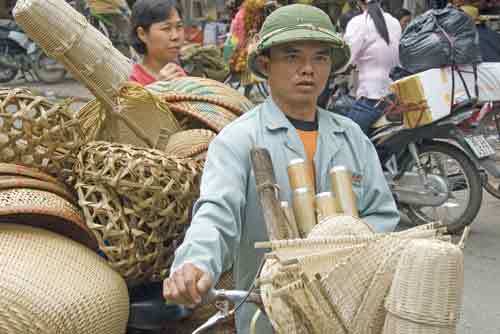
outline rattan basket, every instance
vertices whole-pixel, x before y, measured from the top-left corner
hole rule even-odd
[[[84,142],[84,137],[74,113],[69,107],[70,101],[60,104],[53,104],[43,97],[33,95],[28,89],[0,90],[0,160],[5,163],[13,163],[38,168],[65,181],[72,176],[71,172],[77,152]]]
[[[129,311],[128,291],[124,280],[117,274],[93,251],[60,235],[41,229],[14,224],[6,224],[2,222],[0,226],[0,333],[51,334],[55,333],[68,334],[125,334]]]
[[[215,138],[216,135],[213,131],[205,129],[193,129],[191,130],[186,130],[175,133],[169,137],[164,151],[169,155],[177,156],[181,158],[200,157],[205,154],[211,141]]]
[[[95,250],[97,247],[96,239],[87,227],[81,214],[79,209],[61,197],[53,193],[45,191],[33,189],[18,188],[16,189],[4,189],[0,190],[0,219],[5,222],[11,222],[26,225],[30,225],[46,229],[65,236],[83,244]]]
[[[203,162],[187,159],[180,159],[166,154],[158,150],[139,148],[130,145],[101,142],[88,143],[80,152],[75,169],[77,180],[76,188],[78,193],[79,203],[83,210],[86,222],[97,238],[100,250],[105,254],[111,266],[127,279],[130,284],[146,280],[158,280],[166,277],[176,248],[182,240],[189,223],[192,204],[198,195]]]
[[[464,280],[463,254],[460,248],[450,243],[432,240],[412,240],[405,249],[401,256],[391,289],[385,304],[387,311],[401,319],[404,324],[389,324],[389,328],[407,327],[416,329],[405,333],[421,333],[418,324],[423,324],[428,327],[433,326],[447,329],[442,333],[448,333],[450,329],[455,329],[459,318],[462,304]],[[393,317],[390,321],[396,321]],[[387,333],[399,333],[390,331]]]
[[[91,101],[80,110],[78,118],[82,120],[82,127],[90,140],[98,139],[123,143],[129,143],[154,148],[160,134],[160,130],[166,128],[172,134],[182,129],[199,129],[206,128],[218,132],[226,125],[253,107],[252,103],[237,91],[224,84],[209,79],[190,77],[185,77],[167,82],[157,82],[144,88],[130,83],[126,84],[120,92],[119,102],[121,115],[127,116],[131,122],[144,132],[142,139],[121,120],[115,118],[110,118],[99,101]],[[150,115],[155,124],[145,123],[144,115]],[[172,119],[171,114],[176,118]]]
[[[108,109],[112,109],[115,104],[115,97],[121,85],[127,81],[132,68],[132,63],[116,49],[112,45],[111,41],[90,24],[85,17],[73,8],[65,0],[18,0],[12,14],[16,21],[30,37],[34,41],[43,48],[46,53],[59,61],[73,77],[83,83]]]
[[[330,236],[361,236],[365,235],[367,236],[372,235],[375,233],[372,227],[360,218],[358,218],[346,215],[338,215],[336,216],[326,218],[312,229],[308,236],[308,239],[318,238],[322,238]]]

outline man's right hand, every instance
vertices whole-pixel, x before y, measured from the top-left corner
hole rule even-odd
[[[163,290],[164,298],[170,303],[194,306],[201,303],[202,297],[212,286],[213,282],[209,274],[190,263],[186,263],[177,269],[175,272],[171,273],[170,277],[164,280],[163,285]]]

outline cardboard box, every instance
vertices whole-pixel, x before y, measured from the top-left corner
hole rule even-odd
[[[406,127],[411,128],[422,126],[436,121],[448,115],[451,109],[452,87],[453,75],[455,78],[455,85],[453,101],[454,105],[468,100],[467,89],[472,98],[476,98],[474,73],[472,66],[460,66],[459,70],[464,80],[462,81],[458,72],[453,72],[450,67],[435,69],[431,69],[396,81],[391,85],[391,89],[395,94],[399,102],[404,105],[406,111],[403,115],[404,123]],[[477,66],[477,71],[478,77],[477,81],[479,94],[478,99],[479,102],[493,101],[500,101],[500,63],[482,63]]]

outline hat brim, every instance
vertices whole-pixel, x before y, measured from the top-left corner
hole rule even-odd
[[[332,70],[335,71],[343,67],[349,62],[350,56],[350,50],[347,44],[339,37],[336,38],[329,34],[321,31],[298,28],[300,29],[287,30],[273,36],[268,39],[263,43],[259,43],[258,47],[250,53],[248,61],[249,69],[260,78],[267,79],[267,75],[262,70],[259,65],[257,58],[265,50],[269,49],[274,46],[297,42],[322,42],[330,46],[332,50]]]

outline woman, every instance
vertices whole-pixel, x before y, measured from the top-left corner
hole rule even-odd
[[[352,119],[367,133],[372,124],[380,118],[383,112],[382,105],[379,100],[390,93],[391,80],[389,76],[390,70],[399,64],[398,46],[401,35],[401,27],[398,20],[382,10],[378,3],[372,0],[365,1],[358,1],[363,13],[352,18],[347,25],[344,37],[351,50],[351,64],[356,65],[358,72],[358,86],[356,94],[357,98],[351,110],[346,116]]]
[[[184,44],[184,27],[181,15],[181,11],[174,0],[137,0],[132,9],[131,24],[131,44],[137,52],[143,56],[141,62],[134,65],[129,80],[137,82],[143,85],[147,85],[159,80],[166,81],[179,77],[186,76],[186,74],[179,64],[179,55],[181,46]]]

